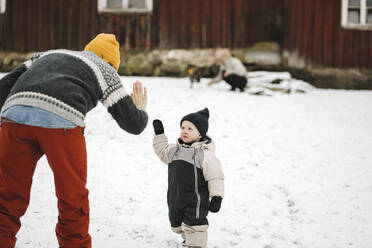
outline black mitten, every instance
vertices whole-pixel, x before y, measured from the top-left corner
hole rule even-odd
[[[211,199],[209,209],[211,212],[215,213],[219,211],[221,206],[222,198],[223,197],[217,196],[213,196]]]
[[[159,119],[155,119],[153,122],[154,131],[156,135],[163,134],[164,132],[164,128],[162,123]]]

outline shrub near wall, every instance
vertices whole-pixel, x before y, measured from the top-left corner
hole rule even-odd
[[[33,53],[29,53],[25,54],[17,53],[13,52],[9,53],[4,52],[0,52],[0,72],[8,72],[12,70],[22,63],[26,61],[30,58]]]
[[[183,77],[187,77],[187,66],[192,65],[201,68],[201,76],[210,78],[215,76],[219,70],[218,61],[215,55],[218,49],[197,49],[189,50],[178,49],[174,50],[156,50],[145,52],[129,52],[121,51],[121,63],[118,71],[119,75],[126,76],[162,76]],[[242,60],[246,66],[248,71],[266,70],[267,71],[286,71],[290,72],[292,77],[303,80],[319,88],[350,89],[372,89],[372,71],[368,70],[364,71],[354,70],[344,70],[332,68],[309,69],[289,67],[285,65],[278,59],[279,51],[270,49],[270,51],[263,51],[261,55],[259,49],[238,49],[232,50],[232,54]],[[0,52],[0,72],[8,72],[29,59],[33,53],[24,54]]]

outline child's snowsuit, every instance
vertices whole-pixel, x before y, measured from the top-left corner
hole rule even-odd
[[[165,134],[154,135],[153,146],[155,152],[162,162],[168,165],[168,188],[167,199],[169,210],[169,218],[172,229],[175,232],[181,234],[188,246],[206,247],[208,222],[207,217],[209,210],[209,197],[216,196],[224,197],[224,176],[222,170],[220,161],[215,156],[215,146],[210,138],[201,142],[194,142],[191,146],[184,144],[180,138],[176,144],[168,144],[168,140]]]

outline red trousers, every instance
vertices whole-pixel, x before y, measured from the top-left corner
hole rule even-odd
[[[16,241],[16,234],[21,227],[20,218],[24,214],[29,204],[32,181],[37,162],[44,153],[54,174],[55,189],[58,200],[58,222],[56,226],[56,235],[61,248],[74,248],[91,247],[91,238],[88,232],[89,226],[89,209],[88,192],[86,188],[87,166],[86,146],[82,127],[77,127],[73,129],[51,129],[4,122],[0,130],[0,248],[14,248]]]

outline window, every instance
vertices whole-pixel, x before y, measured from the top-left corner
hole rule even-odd
[[[3,14],[5,12],[6,0],[0,0],[0,14]]]
[[[367,0],[366,15],[366,23],[371,25],[372,23],[372,0]]]
[[[152,0],[98,0],[98,11],[101,12],[148,12],[152,11]]]
[[[372,29],[372,0],[342,0],[342,26],[346,28],[367,29]]]

